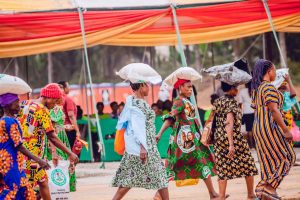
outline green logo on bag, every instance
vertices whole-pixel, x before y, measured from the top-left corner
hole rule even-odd
[[[65,179],[67,179],[65,175],[61,169],[54,169],[51,174],[51,179],[53,183],[59,186],[61,186],[65,185],[67,180]]]
[[[210,171],[209,167],[205,166],[206,167],[203,167],[202,174],[206,179],[211,173],[211,169]]]

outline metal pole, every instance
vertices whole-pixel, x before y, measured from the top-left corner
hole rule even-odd
[[[96,108],[96,102],[94,94],[92,87],[92,80],[90,68],[88,55],[86,38],[85,35],[84,20],[83,16],[82,9],[78,7],[78,11],[80,20],[81,30],[83,43],[84,49],[84,56],[87,69],[87,74],[89,79],[90,87],[91,91],[92,99],[94,110],[98,110]],[[104,156],[105,156],[104,140],[101,129],[99,118],[99,117],[96,113],[96,122],[97,130],[99,138],[101,145],[100,149]],[[105,168],[104,161],[101,167],[104,168]]]
[[[90,150],[91,161],[94,162],[93,151],[92,139],[91,130],[91,125],[90,114],[89,105],[88,100],[89,102],[88,94],[87,79],[86,68],[84,60],[84,53],[82,50],[82,57],[83,67],[84,65],[83,70],[84,78],[86,94],[86,104],[87,116],[88,120],[87,118],[88,124],[87,122],[88,126],[88,134],[89,138]]]
[[[173,5],[171,5],[173,17],[173,19],[175,27],[178,45],[178,47],[181,59],[182,65],[182,67],[187,67],[187,63],[185,55],[183,50],[181,37],[180,32],[180,31],[177,19],[176,10],[175,6]],[[196,116],[198,119],[200,126],[200,130],[204,129],[203,128],[200,117],[199,115],[197,102],[195,98],[194,92],[192,92],[191,100],[193,104],[194,104],[196,108],[195,109]]]

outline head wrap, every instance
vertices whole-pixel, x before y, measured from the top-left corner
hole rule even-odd
[[[54,83],[51,83],[45,86],[45,87],[41,89],[40,96],[43,97],[49,98],[58,99],[62,98],[62,92],[58,84]]]
[[[0,95],[0,104],[3,108],[4,107],[12,103],[17,100],[18,100],[18,95],[10,93],[8,93]]]
[[[179,77],[177,81],[174,85],[174,89],[179,89],[179,86],[183,85],[185,83],[190,82],[190,80],[183,79],[179,79]]]

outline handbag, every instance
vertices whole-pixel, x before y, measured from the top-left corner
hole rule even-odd
[[[121,130],[117,130],[116,132],[114,144],[114,150],[117,154],[122,155],[124,154],[125,150],[125,141],[124,136],[126,129],[119,129]]]
[[[215,112],[213,111],[211,111],[210,115],[205,125],[201,135],[201,140],[200,140],[203,145],[208,146],[213,144],[213,131],[212,131],[214,123],[214,118]]]
[[[79,138],[76,138],[76,139],[73,146],[72,151],[74,153],[77,155],[79,155],[84,145],[88,150],[88,143],[85,141]]]

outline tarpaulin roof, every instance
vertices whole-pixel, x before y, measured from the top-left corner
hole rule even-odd
[[[78,13],[75,9],[76,6],[88,8],[84,13],[84,20],[86,36],[88,47],[101,44],[112,45],[137,46],[177,45],[176,34],[169,1],[150,0],[151,4],[142,1],[131,9],[127,9],[130,4],[111,5],[111,10],[103,5],[89,5],[87,0],[77,2],[66,0],[42,0],[38,1],[26,0],[0,0],[0,6],[4,14],[0,14],[0,57],[11,57],[82,48],[81,30]],[[183,44],[196,44],[227,40],[259,34],[270,31],[271,29],[263,4],[261,0],[252,0],[231,2],[225,1],[219,2],[215,1],[187,0],[177,0],[177,16]],[[267,0],[272,16],[274,25],[277,31],[290,32],[300,32],[300,0]],[[42,10],[54,10],[52,11],[40,11]],[[125,9],[114,9],[124,7]],[[148,7],[143,10],[143,6]],[[41,10],[38,12],[32,11]]]

